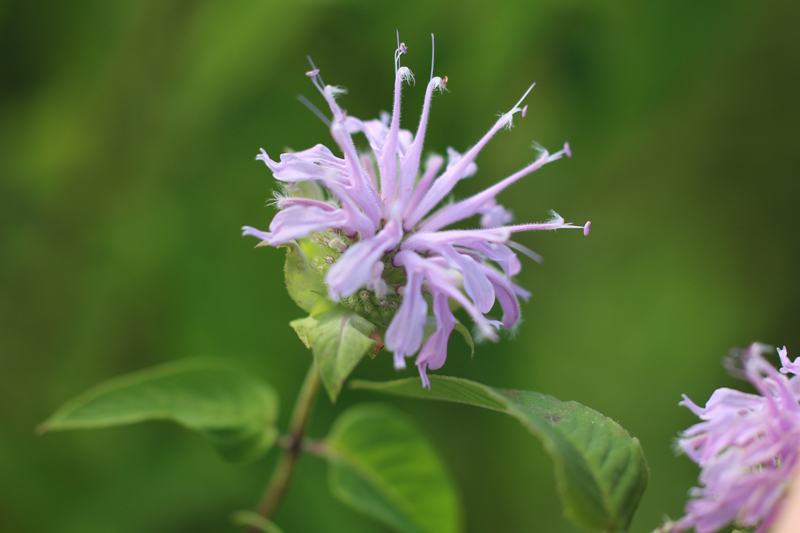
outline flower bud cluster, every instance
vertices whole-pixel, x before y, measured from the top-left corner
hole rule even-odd
[[[405,273],[403,269],[393,267],[391,263],[391,257],[387,257],[381,270],[381,278],[373,283],[373,289],[364,288],[346,298],[342,298],[339,303],[363,317],[378,325],[388,326],[400,305],[403,289],[406,282]],[[318,245],[319,253],[309,258],[316,269],[325,277],[332,264],[336,263],[355,241],[340,230],[330,228],[323,231],[313,231],[309,237],[311,241]]]

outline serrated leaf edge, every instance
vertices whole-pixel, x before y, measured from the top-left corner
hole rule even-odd
[[[554,464],[561,468],[562,476],[556,476],[556,487],[562,498],[566,495],[567,482],[564,478],[564,463],[560,453],[554,449],[554,444],[552,438],[527,420],[527,415],[518,408],[511,399],[499,392],[507,389],[497,389],[477,382],[449,376],[430,376],[432,381],[459,382],[463,381],[483,387],[491,398],[501,404],[506,405],[506,409],[495,407],[489,407],[472,402],[439,398],[433,397],[428,399],[433,400],[465,404],[505,413],[519,420],[527,430],[538,437]],[[584,470],[588,471],[600,495],[604,511],[609,519],[613,519],[613,508],[609,499],[617,485],[606,495],[600,480],[588,460],[582,449],[573,445],[584,464]],[[631,439],[631,445],[640,452],[646,474],[643,478],[645,488],[649,477],[649,468],[638,438],[632,437],[628,431],[612,419],[593,409],[573,401],[565,402],[544,394],[563,404],[575,404],[597,414],[605,419]],[[418,378],[406,378],[384,382],[372,382],[364,380],[353,380],[349,383],[352,388],[380,391],[386,386],[402,382],[422,381]],[[614,519],[608,525],[607,533],[613,533],[619,531],[625,531]],[[565,505],[564,512],[569,514],[569,510]],[[420,396],[415,397],[425,399]]]

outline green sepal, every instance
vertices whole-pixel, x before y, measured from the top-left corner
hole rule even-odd
[[[368,403],[351,407],[338,417],[325,441],[323,456],[330,460],[329,483],[334,496],[357,511],[380,521],[403,533],[455,533],[461,530],[461,502],[452,481],[438,455],[412,422],[402,413],[389,405]]]
[[[344,383],[364,355],[371,354],[375,351],[377,328],[370,322],[351,311],[338,307],[301,319],[295,320],[290,323],[303,343],[312,350],[324,386],[332,402],[336,401]]]
[[[638,439],[632,437],[616,422],[589,408],[575,402],[562,402],[550,396],[535,392],[496,389],[464,379],[430,375],[431,389],[423,389],[418,378],[405,379],[381,383],[353,380],[351,387],[404,396],[464,403],[503,412],[518,419],[528,430],[542,441],[545,449],[554,462],[557,490],[564,506],[565,514],[573,523],[590,531],[607,533],[627,531],[635,511],[648,482],[649,470]]]
[[[169,420],[202,434],[215,446],[223,457],[233,462],[244,462],[258,458],[273,445],[278,433],[275,424],[278,414],[278,398],[272,387],[221,362],[209,359],[187,359],[161,365],[115,378],[100,384],[68,402],[36,429],[40,432],[100,428],[131,424],[151,420]]]

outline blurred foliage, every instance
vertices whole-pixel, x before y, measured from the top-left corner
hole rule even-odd
[[[536,390],[593,407],[617,421],[642,441],[652,478],[631,531],[650,531],[666,513],[677,518],[698,471],[687,459],[674,457],[670,441],[693,417],[677,405],[681,392],[703,402],[717,386],[736,384],[718,364],[729,348],[757,340],[786,346],[800,356],[800,250],[794,224],[800,201],[797,88],[800,84],[800,3],[785,1],[505,2],[229,1],[0,2],[0,471],[0,530],[19,532],[173,532],[236,531],[227,521],[232,511],[254,505],[276,456],[243,467],[226,464],[197,436],[165,424],[36,437],[33,428],[68,398],[109,377],[191,355],[226,356],[276,386],[285,407],[296,393],[311,357],[287,323],[303,316],[283,287],[282,250],[252,249],[255,240],[238,237],[242,224],[266,227],[274,211],[264,206],[275,186],[267,169],[253,159],[260,146],[276,157],[285,147],[300,149],[331,141],[325,127],[294,98],[299,93],[320,101],[305,75],[310,53],[327,81],[350,89],[340,102],[352,115],[367,119],[390,107],[396,27],[411,51],[403,60],[424,81],[429,69],[429,33],[436,33],[436,73],[449,76],[448,93],[435,98],[426,149],[467,148],[489,128],[496,113],[507,110],[534,80],[527,118],[497,137],[478,158],[479,173],[455,189],[460,197],[490,185],[532,160],[531,139],[553,149],[568,139],[575,155],[536,172],[499,197],[523,221],[543,220],[552,208],[573,222],[594,221],[589,238],[573,233],[523,235],[521,241],[546,257],[544,265],[526,264],[519,281],[534,293],[514,340],[479,345],[471,362],[467,345],[454,339],[443,372],[504,388]],[[549,462],[515,421],[462,407],[396,399],[395,405],[415,418],[437,446],[463,493],[468,531],[575,531],[560,515]],[[373,532],[386,530],[338,504],[327,492],[323,462],[307,457],[276,521],[286,532],[339,530]],[[334,407],[322,396],[310,433],[322,437],[335,413],[374,394],[345,390]],[[396,379],[388,354],[362,362],[354,375],[369,379]],[[415,127],[424,90],[419,86],[404,93],[406,126]]]

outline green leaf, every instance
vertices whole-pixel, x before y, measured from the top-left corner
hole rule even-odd
[[[649,475],[647,464],[638,439],[632,437],[616,422],[589,408],[575,402],[563,402],[549,396],[534,392],[495,389],[469,380],[440,376],[430,376],[431,390],[423,389],[418,378],[406,379],[382,383],[359,381],[352,382],[352,387],[405,396],[463,403],[504,412],[518,419],[529,431],[542,440],[544,446],[554,463],[557,489],[565,508],[565,515],[576,524],[590,531],[611,532],[627,531],[634,512],[646,487]]]
[[[347,410],[339,416],[326,440],[327,450],[324,454],[330,461],[329,480],[332,492],[340,500],[363,514],[370,516],[404,533],[454,533],[461,530],[460,500],[444,466],[433,449],[405,415],[390,406],[379,404],[360,404]]]
[[[293,300],[304,310],[312,314],[317,314],[331,308],[335,305],[327,299],[327,289],[324,282],[324,275],[312,265],[308,258],[308,252],[319,255],[321,251],[312,248],[321,248],[309,240],[303,240],[299,242],[292,241],[284,245],[287,249],[287,253],[285,265],[285,277],[288,291]]]
[[[324,385],[332,401],[335,402],[345,381],[364,355],[375,351],[375,342],[371,337],[378,331],[372,323],[352,312],[339,307],[337,307],[320,314],[293,321],[290,324],[295,330],[303,343],[312,350]]]
[[[136,423],[149,420],[169,420],[203,434],[227,460],[242,462],[254,459],[266,452],[273,444],[278,433],[274,426],[278,413],[278,398],[271,387],[258,380],[234,370],[222,363],[207,359],[188,359],[162,365],[109,380],[93,388],[64,405],[38,428],[38,432],[109,427]]]

